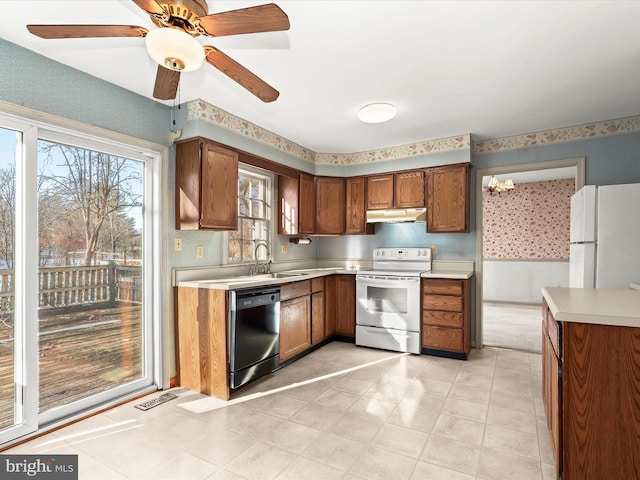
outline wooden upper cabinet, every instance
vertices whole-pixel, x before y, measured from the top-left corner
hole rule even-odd
[[[278,214],[279,218],[278,229],[278,234],[285,235],[295,235],[299,233],[298,229],[299,203],[299,178],[281,175],[278,178]]]
[[[458,164],[427,169],[427,232],[434,233],[456,233],[469,232],[469,170],[470,164]]]
[[[424,170],[415,170],[412,171],[375,175],[367,177],[367,209],[414,208],[420,208],[425,206],[425,191]]]
[[[398,173],[394,175],[395,186],[394,201],[394,206],[398,208],[417,208],[425,206],[425,193],[424,170]]]
[[[236,230],[238,226],[238,153],[202,138],[196,138],[176,143],[176,230],[197,230],[201,229],[222,230]]]
[[[367,176],[367,209],[384,209],[393,208],[394,196],[394,176],[391,172],[390,174]]]
[[[370,234],[374,233],[374,225],[366,223],[366,179],[363,177],[352,177],[346,179],[346,219],[345,234]]]
[[[299,181],[298,206],[299,210],[298,221],[298,233],[302,233],[311,234],[315,233],[315,218],[316,206],[315,183],[315,176],[304,173],[300,173]]]
[[[343,234],[345,231],[345,179],[336,177],[316,177],[316,196],[315,200],[316,204],[316,217],[315,234]]]

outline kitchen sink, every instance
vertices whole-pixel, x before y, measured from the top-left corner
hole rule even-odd
[[[262,275],[257,275],[260,277],[267,276],[265,277],[278,278],[284,278],[295,277],[303,275],[302,273],[298,273],[280,272],[275,272],[277,273],[273,273]]]

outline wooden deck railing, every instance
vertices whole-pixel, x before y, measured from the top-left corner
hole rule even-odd
[[[39,269],[39,308],[52,308],[115,301],[140,302],[142,298],[141,266],[122,266],[112,264],[108,265],[60,267]],[[14,293],[15,275],[13,269],[0,270],[0,315],[5,315],[13,313],[14,307]]]

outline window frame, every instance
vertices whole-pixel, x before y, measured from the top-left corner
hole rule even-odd
[[[276,236],[276,229],[275,229],[277,213],[275,210],[276,206],[277,175],[273,172],[247,163],[239,163],[238,168],[238,185],[241,178],[241,172],[244,171],[253,176],[263,177],[266,180],[268,192],[265,196],[265,202],[268,201],[269,217],[267,220],[269,224],[267,230],[268,237],[267,242],[268,251],[267,256],[267,260],[273,260],[273,246]],[[255,263],[256,259],[245,259],[238,261],[230,261],[229,256],[231,236],[229,231],[224,231],[222,264],[229,266],[238,266],[249,265]],[[257,218],[255,217],[245,217],[240,214],[240,189],[238,189],[238,201],[237,205],[238,213],[238,229],[242,229],[242,218]],[[257,241],[253,239],[254,243]]]

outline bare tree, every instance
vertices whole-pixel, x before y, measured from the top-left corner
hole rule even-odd
[[[0,168],[0,261],[6,262],[6,268],[12,269],[14,265],[15,219],[15,192],[16,173],[15,164],[12,163],[5,168]]]
[[[101,230],[109,215],[119,212],[123,212],[129,208],[140,205],[141,194],[137,193],[133,186],[141,183],[141,174],[134,161],[124,158],[71,146],[40,141],[40,151],[46,155],[46,160],[55,165],[48,169],[47,175],[43,173],[43,184],[50,193],[55,192],[69,200],[82,219],[85,250],[83,265],[91,265]]]

